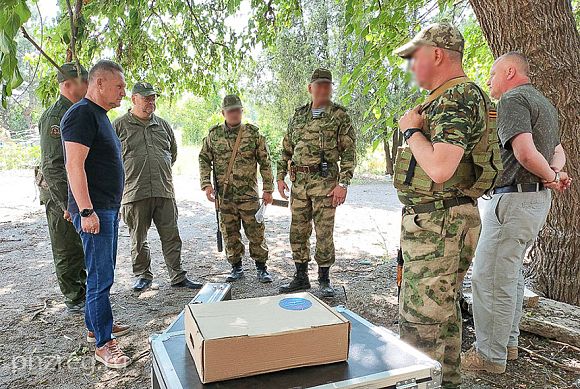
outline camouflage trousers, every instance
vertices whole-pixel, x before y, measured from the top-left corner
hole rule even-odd
[[[444,388],[457,388],[461,385],[460,362],[462,331],[461,311],[459,305],[459,291],[464,277],[472,261],[479,237],[481,226],[478,208],[471,203],[447,209],[418,214],[409,213],[403,215],[401,234],[401,247],[404,259],[403,279],[399,301],[399,323],[401,339],[414,346],[442,364]]]
[[[220,223],[225,245],[227,260],[232,265],[238,263],[242,258],[245,252],[245,248],[241,238],[241,227],[243,226],[245,234],[249,241],[249,250],[251,258],[257,262],[266,263],[269,251],[265,239],[265,228],[264,223],[258,223],[255,218],[256,213],[260,207],[260,203],[256,200],[242,201],[238,202],[225,200],[220,203]]]
[[[160,238],[164,259],[172,285],[178,283],[186,279],[186,274],[181,265],[181,255],[182,241],[180,237],[177,223],[178,213],[176,202],[174,198],[152,197],[128,203],[123,205],[122,212],[123,219],[128,226],[131,239],[131,252],[133,272],[135,277],[153,279],[153,274],[151,268],[151,262],[150,249],[147,237],[152,222],[154,223]]]
[[[70,306],[78,304],[85,301],[86,283],[85,258],[81,240],[72,223],[64,219],[62,210],[53,200],[46,200],[45,206],[53,257],[57,279],[60,289],[64,296],[66,305]]]
[[[292,217],[290,231],[290,241],[294,263],[306,263],[310,261],[310,241],[313,223],[316,234],[316,245],[314,258],[319,267],[330,267],[335,261],[335,249],[333,236],[336,208],[332,206],[332,198],[324,196],[307,196],[304,198],[292,196],[291,201],[291,211]]]

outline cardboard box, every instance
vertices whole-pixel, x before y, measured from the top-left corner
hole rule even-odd
[[[217,302],[210,304],[188,304],[185,309],[185,330],[186,342],[194,360],[201,382],[206,383],[306,366],[334,363],[347,360],[349,349],[350,322],[310,293],[294,294]]]

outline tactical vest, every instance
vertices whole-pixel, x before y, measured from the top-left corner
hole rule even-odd
[[[474,83],[485,102],[486,112],[485,128],[481,138],[470,153],[464,155],[452,177],[446,182],[439,184],[435,183],[417,163],[408,146],[403,146],[398,148],[395,166],[394,187],[399,190],[409,191],[430,196],[435,193],[451,188],[457,188],[463,195],[473,198],[479,198],[493,189],[498,178],[503,170],[497,130],[497,111],[488,96]],[[429,133],[432,139],[434,133],[429,128],[429,122],[425,110],[440,96],[449,89],[460,84],[471,82],[467,77],[460,77],[448,81],[431,93],[421,105],[420,111],[423,115],[424,122],[422,130],[425,134]]]

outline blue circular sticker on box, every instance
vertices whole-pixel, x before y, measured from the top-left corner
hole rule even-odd
[[[284,309],[289,310],[299,311],[308,309],[312,306],[312,302],[310,300],[303,298],[291,297],[293,298],[284,298],[279,302],[279,306]]]

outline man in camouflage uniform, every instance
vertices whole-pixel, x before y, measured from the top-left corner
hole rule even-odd
[[[151,260],[147,234],[152,222],[154,222],[160,237],[163,254],[170,278],[172,287],[201,288],[201,284],[190,281],[181,265],[181,250],[182,244],[177,223],[178,215],[172,180],[172,166],[177,156],[177,145],[172,128],[166,121],[155,115],[157,93],[151,84],[144,82],[139,82],[134,85],[131,98],[133,106],[127,113],[114,121],[113,125],[121,141],[125,178],[121,212],[130,232],[133,272],[137,279],[133,286],[134,291],[142,291],[152,284],[153,274],[151,270]]]
[[[415,346],[443,365],[443,388],[457,388],[461,385],[460,361],[462,326],[458,295],[463,277],[471,262],[480,232],[480,219],[475,199],[466,196],[454,185],[445,185],[457,175],[459,163],[470,163],[472,150],[482,137],[486,127],[486,100],[478,87],[466,78],[462,68],[463,38],[457,28],[444,24],[433,24],[425,28],[412,40],[395,51],[400,57],[411,59],[411,70],[419,86],[431,92],[431,97],[422,105],[406,112],[398,123],[416,163],[415,177],[422,173],[419,178],[433,183],[432,190],[418,190],[415,184],[398,186],[399,199],[404,205],[401,233],[401,247],[404,259],[403,279],[399,302],[401,339]],[[394,176],[401,175],[401,167],[398,160]],[[413,174],[407,174],[408,180]]]
[[[289,122],[288,129],[283,141],[283,149],[277,170],[278,190],[282,197],[287,198],[288,187],[284,180],[289,172],[292,183],[291,198],[292,218],[290,232],[290,240],[296,272],[291,282],[281,287],[280,292],[285,293],[311,288],[308,276],[308,263],[310,259],[310,239],[313,222],[316,233],[316,249],[314,257],[318,265],[318,278],[321,294],[326,297],[333,297],[334,291],[330,283],[329,272],[330,267],[335,261],[335,249],[333,239],[333,232],[336,207],[345,202],[348,187],[353,175],[356,162],[355,132],[345,108],[331,101],[332,89],[332,76],[329,70],[319,68],[314,71],[308,88],[311,95],[311,102],[297,109]]]
[[[85,286],[86,276],[83,247],[80,238],[71,222],[70,216],[67,210],[68,198],[68,187],[60,129],[60,121],[66,111],[75,103],[83,98],[87,89],[87,79],[88,73],[84,67],[80,67],[81,74],[79,78],[76,63],[66,63],[61,66],[62,72],[57,72],[57,79],[59,83],[60,95],[57,101],[42,114],[39,124],[41,155],[41,163],[40,168],[36,175],[36,181],[39,186],[41,203],[45,205],[48,226],[57,278],[61,291],[65,297],[65,303],[69,312],[74,313],[83,311],[85,301]]]
[[[256,264],[258,281],[264,283],[272,282],[272,278],[267,269],[268,250],[264,234],[264,223],[259,223],[255,217],[260,207],[257,178],[257,165],[258,163],[263,183],[262,201],[267,205],[272,203],[273,177],[270,157],[266,141],[254,124],[242,123],[243,108],[240,98],[236,95],[228,95],[223,99],[222,112],[225,119],[224,123],[213,126],[204,140],[199,159],[201,189],[205,192],[209,201],[219,201],[220,221],[226,248],[227,259],[233,268],[225,281],[232,282],[244,277],[242,259],[245,250],[241,238],[240,229],[242,225],[249,242],[250,255]],[[230,177],[225,177],[239,133],[240,141],[235,157]],[[218,182],[217,193],[211,182],[212,166]]]

